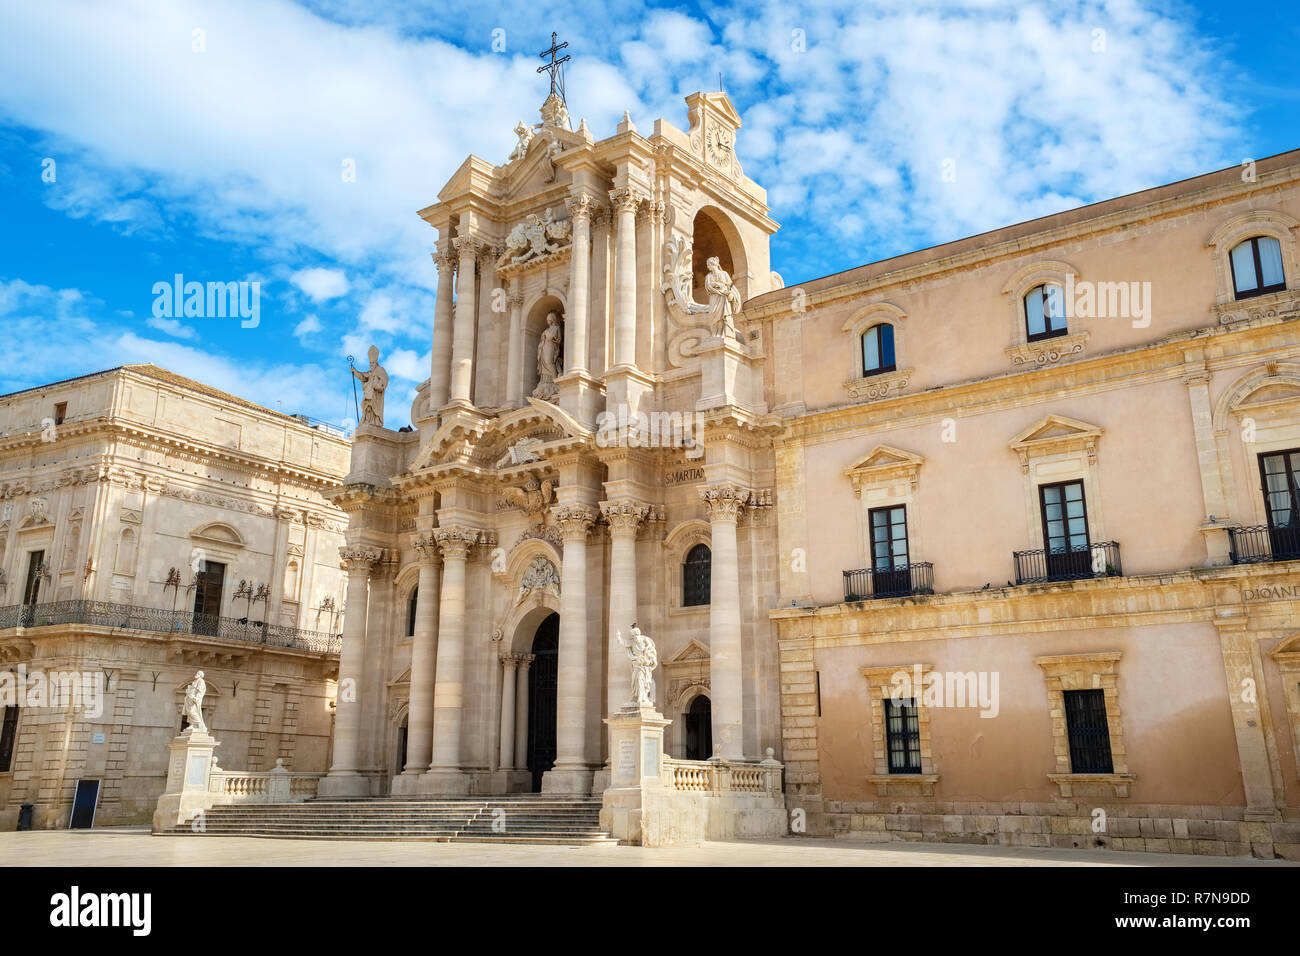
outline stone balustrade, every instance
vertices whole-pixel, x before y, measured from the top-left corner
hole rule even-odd
[[[319,781],[325,773],[299,773],[286,771],[282,765],[282,760],[278,758],[276,768],[267,772],[257,772],[214,770],[209,774],[208,791],[213,804],[258,804],[300,802],[312,799],[317,796]]]
[[[765,759],[757,764],[721,759],[699,761],[664,757],[662,762],[664,786],[678,792],[711,793],[717,794],[728,793],[778,794],[782,792],[782,765],[774,759],[773,751],[769,748]]]

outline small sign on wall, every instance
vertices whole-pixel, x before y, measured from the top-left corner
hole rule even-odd
[[[103,732],[92,734],[92,744],[105,744],[106,736]]]

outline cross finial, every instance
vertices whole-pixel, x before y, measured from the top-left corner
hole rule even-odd
[[[563,64],[570,60],[568,53],[557,59],[556,54],[560,51],[568,47],[568,42],[557,43],[557,33],[553,31],[551,48],[539,54],[542,59],[550,58],[550,62],[536,69],[538,73],[546,72],[550,74],[551,87],[549,92],[553,95],[558,93],[561,100],[565,100],[563,69]]]

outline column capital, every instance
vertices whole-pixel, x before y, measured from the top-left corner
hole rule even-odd
[[[440,274],[454,272],[457,264],[457,256],[449,249],[440,248],[431,254],[435,265]]]
[[[603,208],[602,204],[594,197],[587,193],[581,193],[566,198],[565,203],[570,212],[573,221],[575,225],[582,223],[590,224]]]
[[[373,565],[380,561],[383,556],[383,549],[361,546],[346,546],[339,549],[340,557],[349,572],[354,571],[370,571]]]
[[[598,514],[597,509],[587,505],[577,504],[572,504],[556,508],[553,513],[555,523],[559,526],[563,540],[568,541],[574,540],[579,541],[584,540],[594,524]]]
[[[700,489],[699,494],[704,505],[708,519],[712,523],[722,521],[735,523],[746,506],[750,496],[749,491],[731,483],[722,483]]]
[[[634,213],[637,207],[647,197],[635,187],[623,186],[610,191],[609,195],[613,208],[620,213]]]
[[[630,499],[623,499],[616,501],[602,501],[599,506],[601,513],[613,534],[635,534],[640,524],[648,519],[651,511],[650,505]]]
[[[517,291],[510,291],[507,296],[507,303],[512,308],[522,308],[525,298],[521,292]]]
[[[455,558],[463,561],[467,559],[470,549],[479,541],[479,534],[476,530],[453,526],[444,528],[438,528],[433,531],[433,536],[445,559],[449,560]]]
[[[452,242],[461,260],[468,258],[477,259],[487,247],[486,241],[480,237],[473,235],[467,235],[454,238]]]
[[[428,564],[436,564],[440,556],[438,545],[434,532],[430,531],[429,533],[420,535],[411,542],[419,557],[419,563],[423,565]]]

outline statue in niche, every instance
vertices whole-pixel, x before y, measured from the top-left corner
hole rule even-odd
[[[378,363],[379,349],[372,345],[368,351],[370,367],[366,372],[352,368],[352,375],[363,383],[362,414],[362,424],[382,426],[384,413],[384,392],[388,384],[388,374]]]
[[[710,307],[721,311],[714,321],[713,334],[719,337],[731,336],[740,339],[735,324],[735,319],[741,312],[741,297],[731,277],[725,270],[721,269],[719,258],[715,256],[708,259],[706,265],[708,272],[705,282],[705,288],[709,295]]]
[[[631,640],[624,640],[620,630],[616,630],[616,639],[627,650],[632,666],[631,698],[629,705],[640,707],[653,707],[653,696],[654,692],[653,671],[659,664],[656,646],[651,638],[641,632],[634,622],[630,627]]]
[[[533,396],[546,401],[552,401],[559,395],[555,380],[561,373],[563,333],[557,313],[549,312],[546,319],[547,327],[542,332],[537,351],[537,363],[538,383],[532,393]]]
[[[202,734],[206,734],[207,730],[202,711],[202,704],[206,691],[206,684],[203,671],[199,670],[193,680],[186,686],[184,699],[183,712],[188,724],[186,733],[196,732]]]

